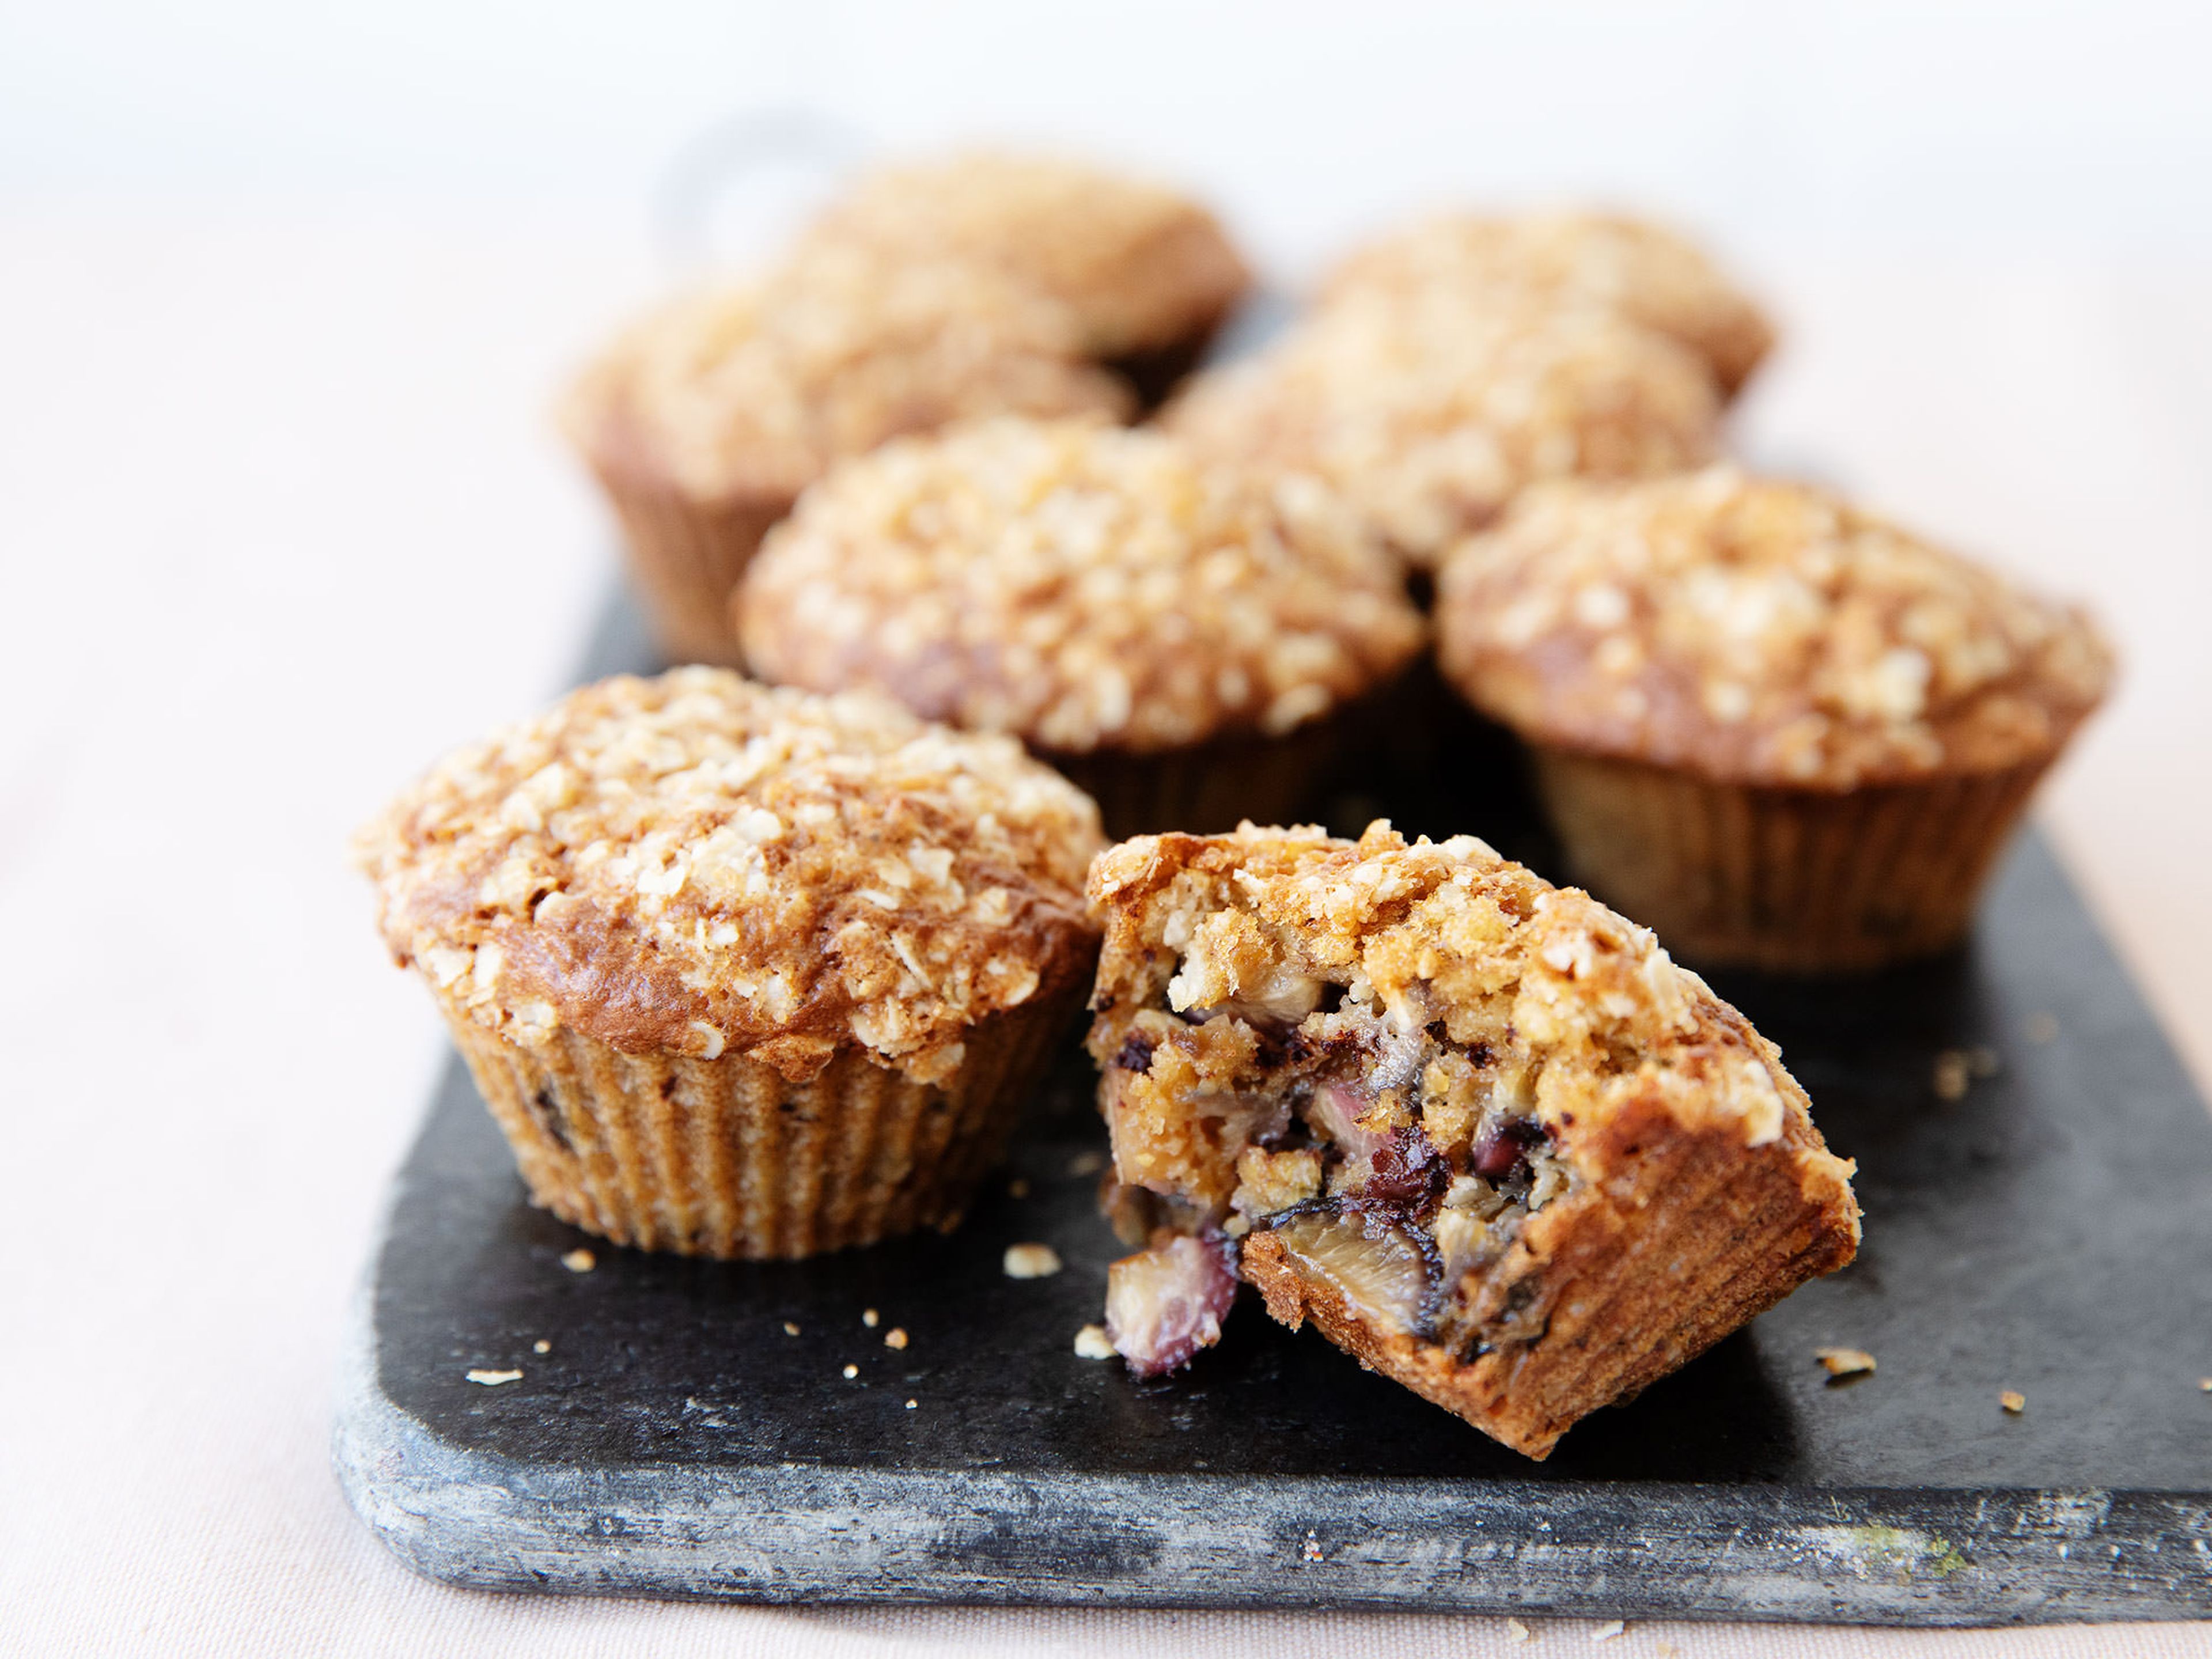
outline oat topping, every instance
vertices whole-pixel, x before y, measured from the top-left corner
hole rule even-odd
[[[1249,286],[1249,273],[1212,214],[1171,189],[1062,160],[984,152],[882,170],[865,179],[828,210],[803,238],[797,258],[803,264],[824,250],[860,249],[884,264],[951,261],[991,267],[1036,286],[1067,306],[1079,319],[1087,351],[1111,357],[1171,343],[1219,319]]]
[[[989,267],[937,263],[885,264],[848,251],[827,250],[757,282],[696,292],[663,307],[626,332],[574,387],[562,412],[571,437],[600,467],[623,466],[665,477],[698,499],[794,495],[838,457],[865,452],[890,437],[971,416],[1005,412],[1121,418],[1130,411],[1129,392],[1109,374],[1084,362],[1078,319],[1060,302]]]
[[[725,671],[688,667],[649,680],[622,676],[570,694],[545,714],[448,757],[362,834],[357,854],[378,888],[381,927],[394,955],[421,968],[452,1016],[477,1021],[525,1045],[545,1042],[562,1024],[628,1053],[744,1054],[803,1079],[850,1041],[922,1083],[938,1080],[958,1066],[966,1027],[1067,983],[1087,968],[1092,937],[1079,886],[1098,833],[1093,803],[1008,739],[955,733],[866,695],[827,699],[756,685]]]
[[[1425,293],[1444,293],[1469,306],[1487,307],[1535,302],[1562,308],[1597,307],[1669,337],[1707,360],[1724,387],[1733,389],[1745,380],[1773,344],[1773,328],[1753,301],[1731,284],[1694,244],[1663,226],[1621,216],[1583,211],[1556,211],[1506,218],[1452,212],[1433,216],[1370,243],[1341,264],[1322,286],[1322,304],[1373,295],[1398,299]]]
[[[1002,1270],[1006,1277],[1019,1279],[1030,1279],[1054,1276],[1062,1270],[1063,1264],[1056,1251],[1048,1245],[1036,1243],[1024,1243],[1007,1247],[1002,1258]]]
[[[465,1381],[487,1387],[502,1386],[520,1380],[524,1374],[520,1370],[496,1370],[478,1368],[468,1370],[465,1374]]]
[[[1627,486],[1561,485],[1530,494],[1500,526],[1457,550],[1439,582],[1440,656],[1446,672],[1478,706],[1540,742],[1687,768],[1732,781],[1840,788],[1945,773],[1996,770],[2049,756],[2105,695],[2112,667],[2109,651],[2082,613],[2028,596],[1992,573],[1816,489],[1720,468]]]
[[[823,690],[872,685],[922,714],[973,729],[1010,732],[1044,750],[1152,752],[1237,730],[1282,734],[1364,693],[1407,662],[1424,631],[1389,560],[1323,489],[1300,477],[1267,482],[1201,462],[1176,441],[1153,432],[1006,419],[901,441],[841,466],[808,493],[750,566],[738,605],[747,659],[764,678]]]
[[[1814,1350],[1814,1358],[1828,1373],[1832,1380],[1841,1380],[1873,1374],[1878,1367],[1875,1357],[1863,1350],[1844,1347],[1824,1346]]]
[[[590,1249],[580,1247],[565,1253],[561,1258],[561,1264],[571,1273],[580,1274],[593,1271],[597,1266],[595,1254]]]
[[[1718,389],[1705,363],[1675,342],[1593,307],[1571,312],[1532,304],[1473,308],[1451,295],[1425,290],[1401,297],[1349,296],[1313,315],[1264,356],[1200,375],[1162,420],[1208,454],[1274,470],[1311,471],[1342,495],[1411,561],[1431,565],[1460,535],[1489,523],[1518,491],[1537,480],[1568,476],[1636,477],[1698,465],[1711,455],[1719,408]]]

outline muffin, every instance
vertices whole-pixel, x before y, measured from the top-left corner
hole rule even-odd
[[[1510,217],[1439,214],[1370,243],[1342,263],[1323,284],[1319,299],[1323,307],[1353,297],[1444,294],[1478,307],[1530,301],[1565,309],[1600,308],[1674,339],[1706,362],[1724,392],[1732,396],[1772,348],[1775,330],[1755,302],[1729,283],[1698,246],[1662,226],[1616,214],[1561,211]]]
[[[1133,1368],[1149,1374],[1185,1361],[1225,1315],[1236,1270],[1293,1329],[1310,1318],[1338,1346],[1514,1449],[1540,1460],[1573,1423],[1678,1367],[1806,1281],[1850,1261],[1860,1231],[1848,1164],[1829,1153],[1776,1048],[1641,929],[1577,890],[1557,889],[1469,836],[1410,844],[1379,820],[1355,844],[1310,828],[1139,838],[1101,854],[1087,889],[1105,927],[1090,1036],[1119,1181],[1154,1197],[1161,1226],[1152,1246],[1109,1274],[1108,1328]]]
[[[695,294],[663,308],[627,332],[573,387],[562,413],[569,437],[604,486],[623,530],[632,573],[660,647],[672,661],[736,662],[728,597],[768,529],[788,512],[798,494],[838,457],[861,453],[892,436],[966,416],[1001,412],[1126,416],[1132,407],[1127,387],[1083,357],[1081,329],[1066,307],[992,269],[936,263],[889,267],[854,252],[823,252],[758,283]]]
[[[1537,480],[1564,476],[1636,477],[1700,465],[1713,453],[1721,398],[1704,361],[1670,339],[1599,310],[1567,311],[1531,303],[1479,309],[1437,290],[1346,297],[1307,319],[1262,356],[1202,374],[1163,415],[1163,424],[1210,457],[1237,465],[1313,473],[1345,498],[1414,568],[1431,569],[1454,541],[1491,521],[1518,491]]]
[[[1060,159],[981,151],[929,163],[884,168],[863,179],[823,214],[801,240],[797,258],[803,263],[822,249],[860,249],[891,264],[951,261],[991,266],[1057,299],[1076,315],[1087,356],[1115,366],[1152,400],[1191,366],[1251,283],[1249,270],[1212,214],[1171,189]]]
[[[1079,887],[1098,834],[1092,803],[1008,739],[952,732],[871,696],[827,699],[757,686],[726,671],[694,666],[650,679],[621,677],[572,693],[544,714],[447,757],[362,835],[358,857],[375,884],[385,942],[428,984],[538,1205],[605,1238],[647,1249],[726,1257],[798,1257],[957,1220],[1082,998],[1097,944]]]
[[[2083,614],[2022,593],[1998,576],[1820,490],[1720,469],[1614,489],[1565,486],[1531,495],[1503,526],[1461,549],[1441,578],[1437,612],[1443,672],[1477,708],[1525,738],[1571,875],[1692,959],[1794,971],[1867,969],[1940,951],[1961,937],[1988,872],[2042,775],[2108,689],[2112,658]]]
[[[1170,826],[1206,830],[1297,810],[1351,717],[1388,686],[1422,646],[1425,626],[1404,596],[1395,566],[1334,498],[1308,478],[1259,479],[1202,463],[1170,436],[1094,424],[1000,419],[896,442],[834,470],[769,538],[737,598],[746,658],[759,677],[824,692],[863,685],[886,692],[918,714],[970,729],[1012,733],[1094,793],[1114,834]]]

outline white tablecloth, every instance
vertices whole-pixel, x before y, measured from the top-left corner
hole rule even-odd
[[[559,371],[647,282],[629,238],[586,217],[474,219],[354,204],[316,214],[108,205],[0,214],[0,907],[15,944],[0,968],[0,1044],[11,1213],[0,1288],[0,1650],[27,1652],[800,1653],[1474,1654],[1582,1650],[1594,1623],[1535,1621],[1533,1649],[1491,1619],[917,1611],[789,1613],[463,1594],[412,1577],[353,1520],[328,1471],[331,1376],[349,1293],[442,1049],[427,998],[384,960],[343,850],[349,830],[442,747],[538,703],[562,679],[607,576],[609,538],[594,500],[551,438],[544,406]],[[2048,796],[2049,821],[2203,1079],[2212,1065],[2212,889],[2197,848],[2212,793],[2212,283],[2209,270],[1808,268],[1772,271],[1794,343],[1744,411],[1750,450],[1841,477],[1916,522],[2097,600],[2129,653],[2126,685]],[[1633,1624],[1606,1653],[2203,1655],[2212,1627],[2155,1626],[1955,1634]]]

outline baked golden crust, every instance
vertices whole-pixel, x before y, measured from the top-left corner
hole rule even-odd
[[[888,167],[865,178],[825,211],[801,240],[798,257],[803,263],[823,250],[858,249],[883,262],[947,261],[989,266],[1033,285],[1069,307],[1078,319],[1087,354],[1108,359],[1159,350],[1209,334],[1249,286],[1249,272],[1212,214],[1171,189],[1063,160],[980,151],[931,163]]]
[[[1720,780],[1824,789],[2003,770],[2052,756],[2106,692],[2111,653],[2082,613],[2026,595],[1998,576],[1820,490],[1720,468],[1627,486],[1562,485],[1531,494],[1501,526],[1457,550],[1439,580],[1440,660],[1446,674],[1479,708],[1543,744],[1680,768]]]
[[[1163,752],[1237,732],[1277,736],[1309,725],[1396,673],[1420,647],[1425,624],[1405,597],[1395,564],[1334,499],[1308,479],[1261,480],[1204,463],[1170,436],[1091,424],[1000,419],[896,442],[839,467],[806,495],[754,560],[735,602],[748,662],[765,678],[824,691],[863,684],[886,691],[917,712],[973,729],[1011,732],[1040,749],[1063,754]]]
[[[472,1020],[522,1045],[544,1045],[566,1026],[627,1054],[750,1057],[803,1080],[850,1044],[925,1084],[949,1076],[960,1066],[963,1032],[980,1021],[1052,993],[1087,969],[1097,934],[1083,912],[1079,883],[1098,837],[1093,803],[1008,739],[957,733],[864,695],[830,699],[761,687],[726,671],[691,667],[647,680],[623,676],[573,692],[545,714],[448,757],[362,833],[357,856],[377,885],[381,931],[398,959],[420,966],[452,1018]]]
[[[787,503],[839,457],[862,453],[890,437],[970,416],[1006,412],[1126,417],[1133,404],[1127,387],[1084,359],[1080,325],[1065,305],[988,266],[946,263],[885,264],[854,250],[824,249],[757,283],[697,292],[664,306],[629,330],[574,383],[562,405],[562,424],[579,449],[602,475],[672,484],[696,501]]]
[[[1455,213],[1437,214],[1367,244],[1340,264],[1321,288],[1321,304],[1371,295],[1400,297],[1430,290],[1477,306],[1520,303],[1530,299],[1565,308],[1597,307],[1672,337],[1706,360],[1725,391],[1735,392],[1772,348],[1775,330],[1754,301],[1731,283],[1693,243],[1665,227],[1626,216],[1585,211],[1555,211],[1507,218]]]
[[[1567,476],[1637,477],[1697,465],[1711,455],[1719,412],[1717,386],[1702,361],[1672,340],[1598,309],[1568,310],[1534,302],[1475,308],[1450,294],[1425,289],[1406,295],[1350,295],[1310,317],[1262,356],[1200,374],[1161,419],[1204,453],[1247,465],[1315,473],[1360,511],[1413,563],[1432,566],[1459,536],[1488,524],[1521,489],[1541,479]]]
[[[1164,1198],[1182,1226],[1242,1237],[1243,1271],[1288,1323],[1310,1316],[1340,1345],[1516,1448],[1540,1457],[1573,1420],[1670,1370],[1807,1279],[1850,1261],[1859,1235],[1847,1164],[1829,1154],[1776,1049],[1642,930],[1577,890],[1555,889],[1471,837],[1410,844],[1378,822],[1355,844],[1307,829],[1140,838],[1106,850],[1092,866],[1087,891],[1105,927],[1091,1036],[1120,1182]]]

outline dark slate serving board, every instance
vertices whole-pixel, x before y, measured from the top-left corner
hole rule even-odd
[[[1935,1624],[2212,1616],[2212,1118],[2039,836],[2015,846],[1970,945],[1946,959],[1872,979],[1816,986],[1732,975],[1717,985],[1782,1045],[1832,1145],[1859,1161],[1867,1242],[1855,1266],[1799,1293],[1637,1401],[1589,1419],[1541,1466],[1516,1456],[1304,1333],[1277,1328],[1246,1293],[1223,1344],[1178,1378],[1146,1383],[1072,1352],[1076,1329],[1098,1317],[1114,1242],[1092,1203],[1103,1138],[1076,1049],[1042,1094],[1010,1162],[959,1231],[799,1264],[730,1265],[653,1257],[601,1244],[528,1206],[501,1142],[456,1062],[403,1173],[361,1309],[336,1437],[337,1469],[356,1509],[391,1547],[425,1574],[477,1587],[746,1600],[1442,1608]],[[1416,747],[1389,757],[1394,778],[1330,809],[1340,830],[1386,809],[1408,830],[1474,830],[1543,869],[1552,856],[1492,739],[1462,731],[1442,767]],[[592,658],[593,673],[647,660],[632,612],[617,602]],[[1996,1067],[1949,1102],[1934,1086],[1939,1054],[1984,1048]],[[1057,1278],[1015,1282],[1000,1270],[1006,1245],[1049,1243],[1066,1262]],[[1825,1344],[1871,1350],[1877,1374],[1837,1387],[1814,1362]],[[523,1372],[499,1387],[466,1381],[471,1367]],[[586,1275],[560,1263],[580,1243],[599,1257]]]

